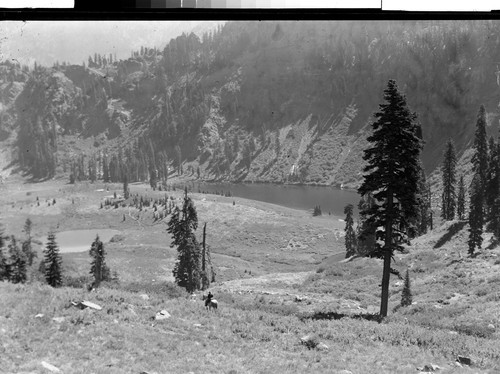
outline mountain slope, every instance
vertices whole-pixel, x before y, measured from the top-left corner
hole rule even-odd
[[[347,22],[231,22],[211,33],[183,35],[173,40],[161,51],[156,48],[142,48],[125,61],[95,54],[85,66],[57,65],[51,68],[38,67],[28,72],[29,80],[21,83],[25,92],[19,95],[17,109],[7,121],[11,128],[28,128],[20,131],[19,151],[34,144],[29,138],[46,139],[47,146],[34,152],[41,154],[58,151],[55,161],[48,156],[36,157],[49,167],[39,167],[19,156],[21,165],[40,177],[53,175],[68,167],[71,159],[81,154],[96,158],[99,165],[103,163],[102,154],[118,155],[118,149],[124,150],[118,162],[138,165],[127,172],[132,179],[141,178],[137,169],[149,171],[166,169],[166,164],[179,172],[193,173],[199,168],[201,178],[212,180],[307,183],[357,186],[363,167],[362,154],[373,113],[378,110],[387,80],[394,78],[407,97],[409,105],[418,113],[426,144],[422,157],[427,173],[438,167],[444,143],[451,135],[461,153],[470,146],[478,107],[482,102],[487,107],[490,134],[496,132],[499,85],[496,62],[500,59],[499,24],[489,21]],[[45,93],[37,99],[28,93],[32,86]],[[26,106],[33,110],[27,119]],[[46,91],[41,88],[48,85],[54,88]]]

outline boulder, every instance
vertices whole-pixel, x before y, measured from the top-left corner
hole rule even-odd
[[[53,365],[44,361],[42,361],[41,364],[43,367],[52,372],[56,373],[60,373],[61,371],[60,369]]]
[[[473,363],[471,358],[463,356],[458,356],[456,361],[463,365],[466,365],[471,366]]]
[[[35,315],[35,318],[40,318],[44,317],[44,314],[38,313],[40,314]]]
[[[52,320],[58,323],[60,323],[64,322],[65,318],[66,317],[53,317]]]
[[[140,295],[141,299],[145,300],[149,300],[149,296],[146,294],[140,294],[139,297]]]
[[[170,318],[171,316],[169,312],[165,310],[162,310],[156,314],[155,319],[158,320],[162,320]]]
[[[325,351],[329,350],[329,346],[322,342],[321,342],[317,345],[316,349],[321,351]]]
[[[76,307],[80,309],[90,308],[93,309],[98,310],[102,310],[102,307],[94,303],[88,301],[84,301],[76,302],[72,301],[71,304]]]
[[[495,330],[495,325],[491,324],[488,324],[488,328],[493,329],[491,330]]]
[[[82,304],[83,305],[86,307],[91,308],[97,310],[102,310],[102,307],[94,303],[87,301],[83,301]]]

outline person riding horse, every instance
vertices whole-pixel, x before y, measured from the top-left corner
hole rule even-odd
[[[213,295],[209,290],[209,292],[206,298],[205,302],[205,306],[208,307],[213,297]]]
[[[205,306],[207,310],[217,309],[218,305],[218,303],[214,298],[213,300],[213,295],[209,290],[208,296],[203,295],[203,299],[205,302]]]

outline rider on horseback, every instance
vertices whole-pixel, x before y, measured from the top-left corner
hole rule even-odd
[[[209,291],[208,296],[206,298],[205,303],[205,307],[208,307],[210,303],[213,298],[213,294]]]

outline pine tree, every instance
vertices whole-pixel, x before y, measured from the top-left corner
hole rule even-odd
[[[403,290],[402,291],[402,295],[401,304],[399,304],[403,307],[412,305],[412,298],[410,280],[409,271],[407,268],[406,272]]]
[[[442,206],[441,216],[445,220],[452,220],[454,219],[456,203],[456,193],[455,189],[456,181],[456,163],[457,163],[454,143],[450,138],[446,144],[446,146],[443,157],[442,176],[443,183]]]
[[[367,212],[376,204],[371,192],[361,197],[358,205],[359,215],[359,222],[357,226],[357,251],[359,255],[364,256],[369,256],[371,252],[372,252],[376,242],[375,235],[377,227],[368,222]]]
[[[202,251],[201,266],[201,275],[202,291],[208,288],[211,282],[215,282],[215,273],[214,268],[212,264],[210,253],[210,247],[206,243],[206,231],[207,223],[205,223],[203,229]],[[211,277],[208,276],[211,275]]]
[[[460,175],[458,187],[457,208],[457,216],[459,220],[464,220],[465,218],[465,200],[466,192],[464,180],[463,175]]]
[[[422,146],[421,140],[417,134],[418,126],[415,122],[416,114],[411,112],[407,106],[406,99],[399,91],[394,80],[390,80],[384,94],[384,98],[388,102],[380,105],[380,111],[374,115],[378,119],[372,124],[373,134],[367,138],[372,146],[364,151],[363,159],[368,163],[364,170],[364,180],[358,191],[362,196],[372,193],[376,203],[363,213],[367,216],[367,222],[383,229],[377,229],[377,237],[382,238],[383,246],[377,242],[373,254],[383,258],[384,262],[383,270],[380,317],[387,316],[389,293],[389,286],[392,256],[395,250],[402,250],[402,242],[407,239],[407,230],[418,214],[418,203],[419,157]]]
[[[486,114],[484,105],[481,105],[478,114],[477,118],[475,135],[474,142],[474,154],[472,158],[473,168],[474,173],[478,175],[479,179],[478,181],[480,190],[483,194],[485,192],[487,171],[488,167],[488,149],[486,133]]]
[[[481,186],[481,180],[479,174],[475,174],[471,185],[470,192],[469,228],[469,238],[468,243],[469,249],[468,253],[473,256],[476,248],[480,249],[482,244],[483,220],[483,192]]]
[[[356,235],[354,229],[353,212],[353,208],[354,208],[352,204],[347,204],[344,209],[344,214],[346,215],[345,222],[346,223],[345,228],[345,239],[346,255],[346,259],[354,255],[356,251]]]
[[[500,161],[498,153],[498,146],[492,137],[489,138],[489,152],[488,165],[484,198],[487,226],[487,230],[490,232],[498,231],[498,227],[500,224],[500,220],[498,208],[498,204],[495,203],[499,196],[499,179],[500,167],[499,163]]]
[[[174,277],[178,285],[185,288],[190,293],[200,288],[201,278],[200,259],[200,248],[194,233],[198,225],[197,213],[192,200],[187,195],[187,189],[186,187],[182,210],[177,207],[174,208],[171,218],[168,224],[167,232],[172,235],[172,239],[171,247],[177,246],[178,258],[173,270]]]
[[[123,179],[123,191],[124,199],[127,200],[129,198],[130,194],[130,193],[128,185],[128,179],[127,174],[124,174]]]
[[[45,258],[44,264],[45,270],[45,276],[47,283],[53,287],[58,287],[62,285],[62,260],[60,255],[58,246],[56,242],[56,238],[54,232],[49,232],[47,240],[46,249],[44,250]]]
[[[90,274],[94,276],[94,280],[93,287],[97,288],[100,285],[101,281],[109,280],[110,276],[110,269],[106,266],[105,259],[106,253],[104,247],[104,245],[97,234],[96,238],[92,244],[89,253],[92,259],[91,265]]]
[[[22,249],[24,254],[26,258],[27,264],[28,266],[32,266],[34,258],[37,257],[37,253],[33,250],[32,245],[32,238],[31,234],[32,228],[32,222],[28,217],[25,222],[24,229],[24,231],[26,235],[26,239],[23,241],[22,245]]]
[[[16,238],[13,236],[11,236],[9,245],[8,246],[8,251],[10,259],[10,281],[14,283],[23,283],[27,280],[27,275],[26,258],[23,252],[18,247]]]

